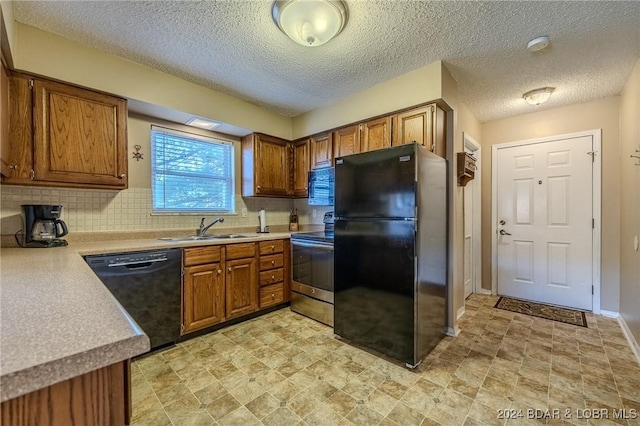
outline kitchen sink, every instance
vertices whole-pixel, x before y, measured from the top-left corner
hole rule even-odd
[[[217,235],[211,235],[199,236],[195,235],[183,237],[163,237],[158,239],[165,241],[174,241],[178,242],[187,241],[194,241],[209,240],[222,239],[243,238],[247,238],[252,237],[252,235],[238,234],[219,234]]]

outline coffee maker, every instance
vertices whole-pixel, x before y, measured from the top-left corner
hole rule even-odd
[[[56,205],[21,205],[23,226],[21,231],[16,232],[16,241],[23,247],[41,247],[45,248],[52,247],[65,246],[68,244],[66,240],[59,238],[68,234],[68,229],[64,221],[59,219],[62,210],[62,206]]]

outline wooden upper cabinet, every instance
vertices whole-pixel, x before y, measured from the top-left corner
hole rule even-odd
[[[127,165],[126,100],[115,97],[55,82],[43,80],[33,80],[34,100],[34,168],[36,180],[89,184],[117,188],[127,188]]]
[[[34,184],[31,173],[33,166],[33,122],[32,113],[33,103],[30,77],[20,74],[10,74],[9,83],[9,164],[10,172],[3,179],[3,183],[13,184],[30,185]]]
[[[390,116],[389,116],[371,120],[362,124],[361,125],[361,150],[364,152],[387,148],[391,146],[391,133],[392,121]]]
[[[9,132],[10,150],[9,161],[11,170],[3,183],[114,189],[124,189],[128,186],[127,169],[127,104],[125,99],[71,85],[14,73],[9,76]]]
[[[311,153],[311,169],[330,167],[333,165],[333,148],[332,131],[320,134],[310,137]]]
[[[360,125],[353,125],[339,129],[333,132],[334,158],[340,157],[353,154],[360,152]]]
[[[0,64],[0,147],[0,174],[4,176],[8,176],[10,172],[10,156],[9,133],[9,78],[8,73],[3,64]]]
[[[392,145],[395,146],[415,142],[423,145],[433,152],[442,157],[446,157],[445,130],[445,112],[435,104],[431,104],[396,114],[393,118],[393,138]]]
[[[291,157],[290,142],[276,137],[258,133],[253,133],[242,138],[242,196],[260,196],[287,197],[291,195]]]
[[[310,169],[310,138],[306,138],[295,142],[293,144],[293,196],[303,198],[308,197],[308,173]]]

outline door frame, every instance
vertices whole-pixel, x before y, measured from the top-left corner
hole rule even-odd
[[[593,190],[592,205],[594,224],[592,231],[593,250],[592,255],[592,283],[593,287],[592,302],[592,312],[600,315],[601,289],[601,160],[601,128],[587,131],[557,135],[506,143],[497,144],[492,146],[492,204],[491,225],[492,239],[491,243],[492,255],[491,272],[492,276],[491,281],[492,294],[497,294],[497,215],[498,207],[497,184],[498,167],[497,158],[499,149],[542,143],[552,143],[558,140],[592,136],[593,145],[592,192]]]
[[[467,133],[463,131],[463,139],[464,149],[471,150],[476,158],[476,169],[473,181],[473,191],[472,195],[474,208],[472,222],[472,231],[473,235],[472,240],[472,258],[473,262],[472,267],[474,278],[473,276],[472,294],[481,293],[482,289],[481,281],[482,277],[482,235],[481,230],[482,226],[481,219],[481,206],[482,202],[481,187],[481,145]],[[463,210],[463,220],[467,211]],[[464,225],[463,227],[463,240],[464,238]],[[464,198],[463,200],[463,208],[464,209]]]

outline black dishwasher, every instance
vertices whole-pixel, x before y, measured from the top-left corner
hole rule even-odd
[[[180,335],[181,313],[181,248],[85,256],[85,260],[105,285],[150,339],[151,350],[176,342]]]

